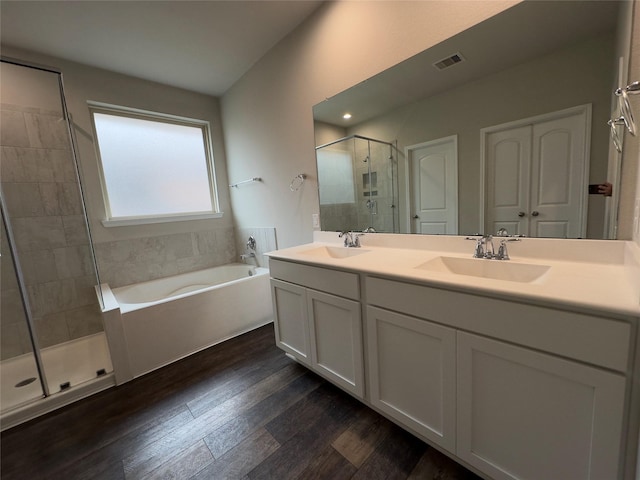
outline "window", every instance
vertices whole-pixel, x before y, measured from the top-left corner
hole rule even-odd
[[[106,226],[113,226],[218,217],[222,215],[218,210],[208,122],[124,108],[91,103],[90,108],[92,116],[100,165],[107,217],[102,223]]]

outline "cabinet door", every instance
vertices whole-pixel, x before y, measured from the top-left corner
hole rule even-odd
[[[451,451],[455,451],[455,330],[412,317],[373,307],[367,307],[368,378],[372,404],[403,424],[409,427],[429,440]]]
[[[271,279],[271,286],[274,314],[275,337],[277,346],[292,355],[305,364],[310,364],[310,354],[307,312],[306,289],[302,287],[282,281]]]
[[[311,358],[314,369],[328,377],[335,383],[361,398],[364,394],[364,387],[362,331],[360,303],[313,290],[307,290],[308,313],[310,329],[311,351]]]
[[[457,456],[496,479],[588,479],[597,480],[618,478],[624,399],[625,379],[619,375],[490,339],[458,332]]]

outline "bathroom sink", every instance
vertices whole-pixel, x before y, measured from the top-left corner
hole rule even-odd
[[[520,263],[510,261],[455,257],[439,256],[420,265],[414,268],[437,272],[454,273],[452,274],[462,275],[524,283],[531,283],[543,276],[550,268],[550,266],[534,264]]]
[[[370,250],[359,248],[336,247],[328,246],[324,246],[299,252],[302,255],[307,255],[315,257],[334,258],[346,258],[356,256],[370,251]]]

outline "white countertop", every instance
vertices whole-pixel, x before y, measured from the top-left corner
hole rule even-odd
[[[362,238],[361,254],[344,258],[335,258],[306,253],[324,246],[344,248],[334,232],[315,232],[314,242],[268,253],[271,258],[388,277],[444,288],[544,305],[576,309],[601,315],[606,313],[640,318],[640,248],[634,242],[538,239],[527,238],[508,244],[511,260],[471,259],[475,244],[464,240],[464,237],[369,234]],[[437,271],[417,267],[437,257],[458,257],[480,262],[506,262],[549,266],[549,270],[539,278],[529,283],[495,279]]]

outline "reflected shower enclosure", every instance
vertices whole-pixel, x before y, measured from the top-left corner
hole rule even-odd
[[[342,231],[353,230],[383,233],[399,233],[397,173],[397,164],[392,143],[382,141],[357,135],[353,135],[316,147],[316,151],[319,189],[321,227],[323,231]]]
[[[0,268],[2,272],[1,293],[1,408],[3,428],[7,428],[6,415],[64,390],[70,390],[113,370],[103,331],[100,300],[95,288],[99,283],[83,199],[60,72],[49,68],[30,65],[2,57],[1,114],[1,201],[2,219]]]

